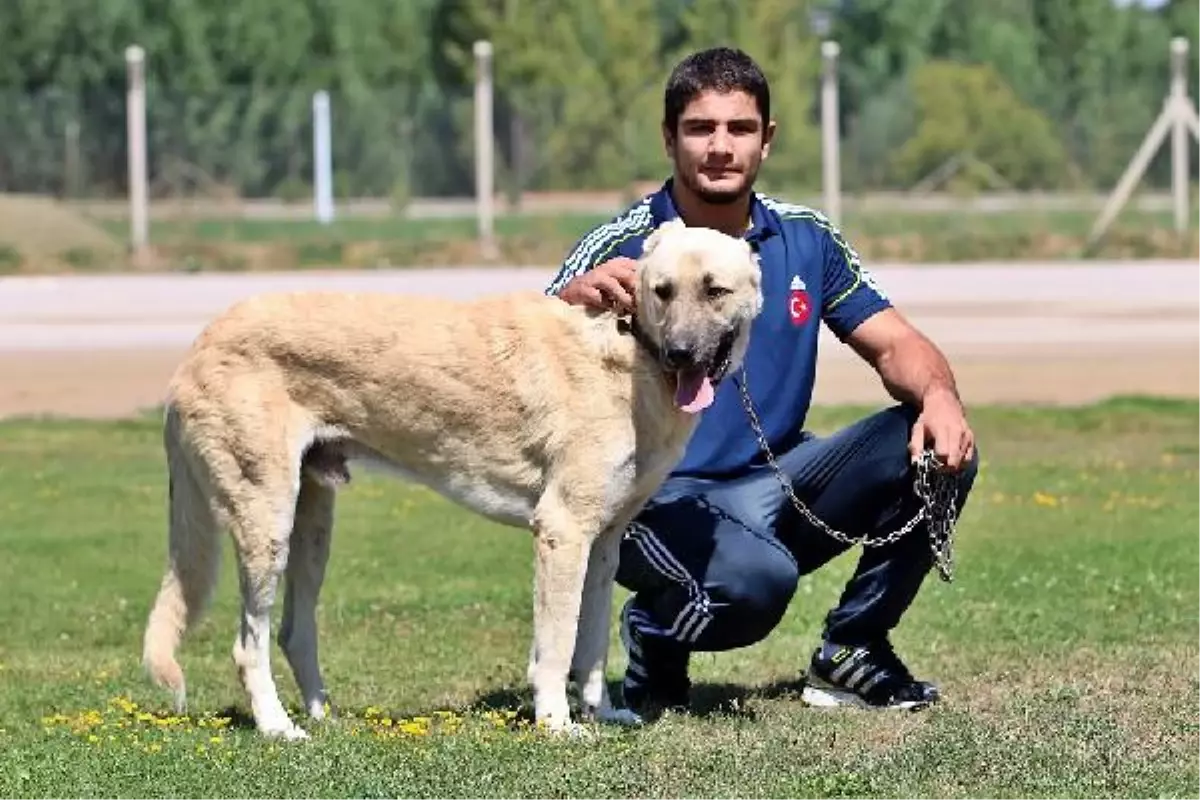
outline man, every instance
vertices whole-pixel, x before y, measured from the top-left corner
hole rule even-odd
[[[914,517],[920,502],[913,492],[916,458],[931,448],[958,484],[956,509],[960,510],[975,478],[978,456],[950,368],[940,351],[897,312],[839,232],[820,213],[757,194],[752,187],[775,133],[767,81],[753,60],[739,50],[717,48],[695,53],[676,66],[665,88],[663,137],[674,172],[661,189],[581,238],[546,291],[569,303],[633,311],[634,272],[643,240],[659,223],[674,217],[750,240],[762,264],[764,308],[753,329],[743,378],[768,447],[797,498],[833,529],[877,540]],[[801,576],[821,566],[849,547],[814,525],[799,511],[764,451],[740,394],[741,372],[722,382],[678,468],[624,534],[617,582],[634,592],[622,612],[622,638],[630,657],[622,689],[627,706],[646,715],[689,702],[688,654],[743,647],[761,640],[780,622]],[[888,633],[896,626],[934,562],[925,522],[890,544],[866,546],[838,604],[826,616],[822,639],[809,661],[803,698],[810,704],[916,708],[938,699],[935,685],[915,679],[891,647]],[[897,404],[824,439],[803,430],[813,388],[820,321],[874,367]]]

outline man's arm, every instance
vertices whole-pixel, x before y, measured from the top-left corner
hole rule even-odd
[[[896,310],[873,276],[862,265],[856,252],[833,226],[824,221],[823,228],[824,285],[825,305],[822,316],[833,332],[874,368],[891,396],[918,409],[909,444],[910,454],[915,460],[930,442],[935,453],[951,470],[957,470],[970,461],[974,454],[974,435],[967,421],[950,365],[939,349]]]
[[[844,339],[879,375],[887,391],[898,401],[908,403],[919,410],[909,442],[910,455],[915,459],[931,442],[936,456],[952,470],[959,470],[974,457],[975,436],[965,416],[952,370],[945,356],[930,340],[892,307],[872,315],[858,326]]]
[[[616,257],[626,255],[624,246],[648,232],[652,225],[649,198],[645,198],[607,222],[595,226],[578,239],[564,259],[559,269],[543,292],[548,295],[560,295],[563,289],[575,279]]]
[[[849,334],[846,341],[879,375],[890,395],[898,401],[908,403],[920,409],[924,407],[927,398],[945,394],[959,402],[959,397],[955,379],[950,364],[935,344],[916,328],[894,308],[888,308],[875,314],[860,324]]]
[[[554,295],[573,305],[584,305],[603,310],[634,311],[634,293],[636,282],[636,262],[629,251],[632,245],[648,232],[651,224],[648,201],[644,201],[609,222],[593,228],[578,241],[564,260],[557,274],[544,290],[547,295]]]

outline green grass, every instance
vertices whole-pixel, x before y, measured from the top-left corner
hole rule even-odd
[[[176,242],[181,241],[265,243],[294,240],[355,242],[362,241],[442,241],[469,240],[477,235],[477,220],[473,217],[414,219],[403,217],[350,217],[342,216],[325,225],[313,220],[260,219],[250,218],[183,220],[161,220],[152,222],[150,232],[151,242]],[[499,216],[495,221],[495,229],[498,236],[550,235],[579,236],[593,225],[608,221],[611,217],[607,215],[565,214],[561,215],[539,215]],[[128,223],[123,220],[104,220],[103,225],[115,235],[127,235]]]
[[[477,220],[469,216],[439,219],[413,219],[405,217],[342,217],[325,226],[313,220],[234,218],[152,220],[150,230],[151,242],[177,242],[181,241],[262,243],[291,240],[380,241],[441,241],[471,239],[477,235]],[[892,210],[886,212],[848,211],[843,222],[848,235],[864,236],[943,235],[949,231],[1012,235],[1039,231],[1067,236],[1084,236],[1089,232],[1097,216],[1095,212],[1059,211],[976,213],[946,212],[907,212]],[[566,213],[559,215],[541,214],[499,215],[494,222],[497,236],[557,235],[575,239],[595,225],[609,221],[611,214]],[[1128,211],[1120,217],[1121,227],[1173,229],[1171,212]],[[123,218],[100,223],[115,236],[126,236],[129,224]]]
[[[553,741],[530,729],[524,672],[529,636],[530,547],[528,535],[488,524],[417,488],[381,477],[359,477],[341,498],[333,554],[319,615],[323,666],[341,717],[298,746],[261,742],[249,726],[229,655],[235,631],[236,595],[229,552],[216,603],[180,651],[189,682],[191,717],[172,718],[165,697],[146,683],[138,663],[143,623],[164,564],[164,483],[156,418],[115,423],[27,419],[0,423],[0,587],[0,793],[6,796],[960,796],[1196,796],[1198,788],[1198,566],[1200,562],[1196,403],[1124,399],[1078,409],[974,409],[984,465],[959,530],[955,583],[929,579],[894,640],[916,671],[943,683],[945,702],[918,715],[808,710],[797,702],[795,681],[812,648],[822,618],[854,564],[849,553],[803,581],[787,617],[767,641],[739,651],[695,656],[693,709],[639,730],[603,729],[598,741]],[[867,409],[819,409],[812,426],[827,432]],[[272,665],[289,706],[299,699],[278,648]],[[609,669],[617,679],[625,658],[617,647]]]

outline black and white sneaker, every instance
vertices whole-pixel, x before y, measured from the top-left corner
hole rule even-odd
[[[688,675],[688,651],[671,640],[643,633],[638,621],[645,622],[644,613],[635,607],[631,596],[622,609],[620,620],[620,637],[627,654],[628,662],[622,685],[622,697],[626,707],[644,717],[653,718],[668,709],[681,710],[689,704],[690,682]]]
[[[814,652],[805,680],[802,701],[811,706],[824,707],[849,706],[874,709],[899,709],[918,710],[936,702],[941,695],[934,684],[916,679],[895,653],[889,642],[885,641],[863,646],[845,646],[826,642]]]

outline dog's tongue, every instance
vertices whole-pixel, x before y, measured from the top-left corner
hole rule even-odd
[[[714,390],[710,379],[704,370],[685,370],[677,373],[677,388],[675,398],[675,402],[680,409],[688,413],[694,414],[699,412],[711,405],[714,399]]]

